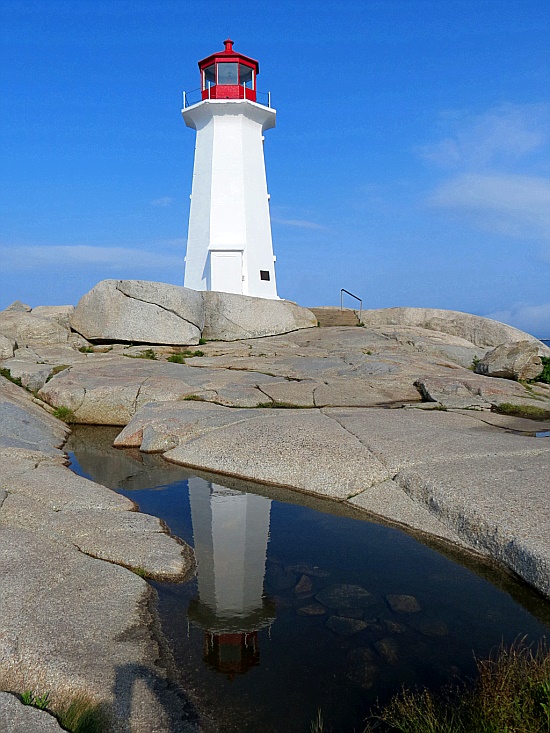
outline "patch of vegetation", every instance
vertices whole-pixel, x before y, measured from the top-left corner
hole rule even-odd
[[[533,381],[547,383],[545,384],[550,384],[550,357],[540,357],[543,364],[543,372]]]
[[[310,406],[300,405],[282,401],[272,400],[271,402],[260,403],[255,407],[260,408],[268,408],[291,409],[310,409]]]
[[[204,356],[204,352],[200,350],[193,351],[186,349],[187,350],[180,351],[173,354],[168,357],[166,360],[173,363],[184,364],[186,358],[199,357]]]
[[[129,354],[123,353],[123,357],[124,356],[128,358],[138,359],[142,359],[157,360],[157,357],[153,349],[149,348],[144,350],[137,354]]]
[[[136,356],[136,358],[146,359],[153,360],[157,360],[157,357],[153,349],[149,348],[150,349],[146,349]]]
[[[0,376],[1,376],[7,379],[18,386],[22,387],[21,379],[17,377],[12,377],[10,370],[5,368],[0,368]]]
[[[46,379],[46,383],[50,381],[55,375],[71,367],[69,366],[71,365],[62,364],[64,365],[58,365],[54,367],[53,367],[52,371],[48,376]]]
[[[68,424],[76,423],[76,416],[72,409],[68,407],[64,406],[59,406],[53,410],[53,416],[63,421]]]
[[[316,719],[310,723],[310,733],[325,733],[326,729],[325,728],[321,709],[318,709]]]
[[[95,351],[94,347],[91,345],[87,345],[89,346],[82,346],[77,350],[82,353],[94,353]]]
[[[207,340],[201,337],[200,339],[199,337],[199,345],[203,345],[207,343]]]
[[[497,406],[492,406],[491,410],[496,413],[543,421],[550,420],[550,410],[548,410],[534,406],[528,405],[516,405],[509,403],[503,403]]]
[[[200,396],[195,394],[191,394],[184,397],[183,398],[184,401],[195,401],[206,402],[207,400]]]
[[[54,712],[61,726],[72,733],[105,733],[108,728],[108,724],[107,717],[101,707],[84,694],[80,694],[73,698],[70,703],[59,709]]]
[[[495,655],[487,660],[477,662],[477,679],[472,685],[448,690],[437,697],[427,690],[416,692],[404,691],[393,698],[389,704],[373,716],[364,733],[375,730],[381,733],[391,733],[397,731],[404,733],[548,733],[550,729],[550,654],[545,640],[534,649],[520,640],[509,649],[501,646]]]
[[[476,356],[478,355],[475,355],[472,360],[470,367],[467,367],[471,370],[475,372],[477,367],[481,360],[481,359]]]
[[[144,578],[148,578],[148,573],[143,567],[139,566],[135,567],[130,568],[130,570],[140,577]]]
[[[34,691],[28,690],[22,693],[20,697],[21,701],[24,705],[31,706],[37,708],[41,710],[46,710],[50,702],[49,693],[47,692],[41,695],[37,695]]]

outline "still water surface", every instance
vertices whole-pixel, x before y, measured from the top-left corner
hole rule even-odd
[[[311,500],[291,492],[228,482],[221,477],[199,477],[158,457],[110,448],[117,429],[77,427],[68,445],[74,470],[116,490],[136,502],[141,510],[164,519],[171,531],[196,549],[197,578],[186,584],[153,583],[159,595],[159,613],[184,686],[221,733],[236,731],[243,733],[307,733],[320,707],[327,727],[335,733],[359,732],[376,699],[383,702],[404,686],[424,685],[437,689],[458,675],[463,680],[475,672],[474,656],[484,657],[503,641],[508,644],[523,634],[535,641],[550,633],[550,605],[515,579],[441,545],[429,546],[403,531],[367,520],[365,516],[330,502]]]

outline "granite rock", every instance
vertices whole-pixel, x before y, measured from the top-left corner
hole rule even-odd
[[[495,320],[466,313],[448,310],[424,308],[398,307],[374,310],[363,310],[362,319],[366,327],[385,325],[390,324],[408,326],[414,326],[437,331],[460,337],[480,347],[494,347],[506,342],[527,340],[544,348],[540,341],[529,334]]]
[[[81,298],[71,318],[71,327],[90,341],[108,341],[137,342],[151,344],[198,344],[204,320],[203,294],[180,286],[144,281],[103,280]]]
[[[505,343],[491,350],[476,364],[475,371],[480,374],[492,377],[501,377],[506,379],[523,380],[531,380],[539,376],[543,370],[543,365],[537,344],[525,340],[512,343]],[[550,356],[550,349],[548,355]]]
[[[0,361],[12,358],[14,354],[14,349],[16,345],[15,340],[8,338],[0,333]]]
[[[16,342],[18,346],[45,344],[51,345],[66,344],[70,341],[70,331],[55,321],[40,317],[24,311],[1,311],[0,316],[0,333],[9,339]]]
[[[301,307],[290,301],[268,299],[218,292],[208,291],[204,293],[206,311],[203,335],[205,339],[227,341],[281,334],[301,329],[311,328],[317,326],[317,318],[307,309]]]
[[[3,733],[62,733],[63,730],[55,718],[47,712],[28,705],[24,705],[18,698],[11,694],[4,692],[0,692],[0,730]]]

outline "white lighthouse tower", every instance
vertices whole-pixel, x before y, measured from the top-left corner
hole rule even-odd
[[[233,51],[233,41],[227,39],[224,50],[199,61],[202,101],[187,107],[184,95],[183,118],[187,126],[196,130],[196,144],[188,235],[184,286],[196,290],[212,290],[275,299],[277,295],[263,145],[263,132],[275,126],[276,111],[270,107],[257,103],[256,79],[259,72],[258,61]]]

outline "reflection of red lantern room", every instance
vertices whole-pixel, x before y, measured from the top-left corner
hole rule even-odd
[[[252,632],[228,633],[205,633],[204,660],[217,671],[227,675],[231,679],[238,674],[244,674],[259,664],[260,658],[257,631]]]

